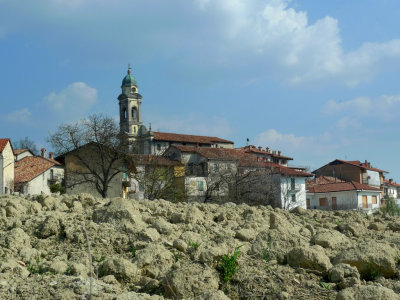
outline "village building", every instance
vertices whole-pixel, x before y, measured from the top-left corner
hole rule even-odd
[[[384,179],[383,183],[384,195],[384,199],[394,199],[399,206],[400,204],[400,184],[399,184],[392,180],[394,179]]]
[[[64,167],[58,162],[54,158],[52,153],[49,153],[49,157],[46,157],[46,151],[43,147],[41,151],[41,156],[32,156],[30,151],[21,151],[23,152],[16,151],[16,156],[25,153],[26,155],[15,162],[15,191],[28,195],[32,195],[44,193],[45,194],[51,194],[51,185],[57,184],[62,185],[64,177]]]
[[[287,166],[288,166],[288,161],[293,160],[293,158],[285,156],[283,156],[280,150],[272,150],[268,147],[267,146],[264,150],[262,146],[257,147],[253,145],[248,145],[248,146],[237,148],[236,149],[245,153],[247,153],[254,156],[257,160],[267,162],[272,162],[280,165]]]
[[[186,173],[185,183],[187,196],[190,201],[215,201],[219,202],[232,201],[236,196],[232,193],[237,193],[247,199],[247,204],[269,204],[277,207],[286,208],[291,208],[297,206],[306,207],[305,179],[313,175],[308,173],[299,171],[274,163],[258,159],[254,156],[239,149],[213,148],[206,148],[177,145],[173,145],[166,151],[165,155],[171,159],[177,160],[181,162],[185,165]]]
[[[364,210],[369,211],[381,208],[381,189],[354,181],[345,181],[334,177],[322,176],[306,182],[307,196],[307,209],[339,210]]]
[[[10,139],[6,138],[4,139],[0,139],[0,194],[8,194],[14,192],[14,154],[12,144]]]

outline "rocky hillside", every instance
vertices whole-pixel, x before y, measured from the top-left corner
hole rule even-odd
[[[92,299],[99,299],[337,299],[400,299],[400,220],[380,214],[369,216],[362,213],[345,211],[330,212],[296,209],[290,212],[268,207],[253,207],[228,203],[224,205],[171,203],[163,200],[151,201],[137,201],[118,199],[97,199],[84,194],[77,196],[42,196],[27,198],[12,196],[0,196],[0,299],[89,299],[90,289],[89,253],[84,232],[86,230],[90,242],[92,258]]]

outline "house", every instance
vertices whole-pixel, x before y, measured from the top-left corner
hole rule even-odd
[[[29,149],[27,148],[23,148],[25,149],[14,149],[15,162],[16,161],[18,161],[28,156],[35,156],[33,152]],[[50,154],[51,156],[51,153]]]
[[[359,161],[348,161],[337,159],[312,172],[316,177],[325,176],[329,176],[347,181],[352,181],[363,184],[373,187],[381,189],[381,197],[382,205],[384,205],[384,198],[383,200],[384,192],[383,185],[384,175],[389,172],[373,167],[370,162],[366,161],[363,164]]]
[[[46,151],[43,147],[41,156],[33,156],[29,154],[15,162],[15,190],[23,194],[31,195],[44,193],[47,194],[51,194],[51,185],[56,184],[62,184],[64,177],[64,168],[61,163],[55,161],[51,153],[48,158],[46,155]]]
[[[306,182],[307,196],[307,208],[310,209],[337,210],[352,209],[357,209],[371,211],[369,210],[378,209],[381,205],[381,189],[377,187],[374,187],[354,181],[346,181],[338,179],[334,177],[322,176]]]
[[[6,138],[0,140],[0,194],[8,194],[14,192],[14,156],[12,144],[10,139]]]
[[[166,158],[161,156],[151,155],[134,154],[130,156],[130,167],[127,168],[128,171],[123,173],[123,198],[130,198],[138,200],[145,199],[167,199],[173,201],[183,201],[185,194],[185,169],[183,164],[177,161]]]
[[[173,145],[166,151],[165,156],[181,162],[185,165],[186,175],[185,181],[186,193],[189,201],[212,201],[223,202],[230,201],[245,202],[252,205],[261,204],[269,204],[280,207],[289,208],[300,205],[306,208],[305,178],[313,176],[311,174],[291,169],[287,167],[259,159],[255,156],[239,149],[190,147],[190,146]]]
[[[234,148],[234,143],[228,140],[216,137],[162,132],[152,130],[150,125],[148,130],[142,121],[142,96],[139,92],[137,82],[129,67],[127,75],[123,78],[121,88],[121,93],[118,97],[120,116],[120,129],[122,133],[125,133],[132,146],[132,153],[145,154],[160,155],[173,144],[187,146],[209,147],[218,148]]]
[[[395,200],[398,205],[400,205],[400,184],[397,183],[392,180],[394,179],[384,179],[383,185],[384,191],[384,199],[386,200],[391,198]]]

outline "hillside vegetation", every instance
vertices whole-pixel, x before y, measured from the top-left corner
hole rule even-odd
[[[90,275],[88,247],[84,232],[86,231],[90,241],[92,261],[92,299],[329,299],[400,299],[400,219],[380,213],[368,216],[360,212],[346,211],[329,212],[314,210],[295,209],[290,212],[269,207],[228,204],[223,205],[174,203],[162,200],[138,201],[119,199],[96,199],[86,194],[76,195],[23,197],[15,196],[0,196],[0,299],[90,299]]]

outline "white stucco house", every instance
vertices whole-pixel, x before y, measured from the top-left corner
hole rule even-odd
[[[35,155],[31,150],[27,148],[22,148],[24,149],[14,149],[15,161],[18,161],[28,156],[35,156]]]
[[[42,156],[27,156],[15,162],[15,190],[23,194],[27,194],[32,195],[44,193],[47,194],[51,194],[50,187],[51,184],[62,183],[64,176],[64,167],[58,162],[53,159],[51,154],[50,158],[45,157],[45,149],[42,149]]]
[[[334,210],[343,210],[348,209],[370,211],[381,208],[381,191],[379,188],[373,187],[354,181],[343,181],[331,177],[323,176],[323,180],[318,178],[307,182],[307,208],[313,209]]]
[[[0,139],[0,194],[8,194],[14,192],[14,154],[12,144],[10,139],[6,138],[4,139]]]

